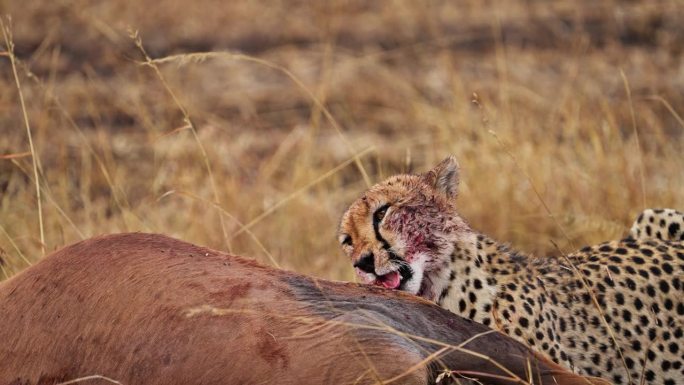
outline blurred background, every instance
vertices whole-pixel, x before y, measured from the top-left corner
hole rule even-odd
[[[342,211],[370,185],[394,173],[424,171],[449,154],[455,154],[462,167],[459,207],[471,226],[526,252],[542,255],[569,252],[584,245],[622,237],[637,214],[646,207],[684,208],[684,4],[680,1],[405,1],[377,2],[355,1],[46,1],[0,0],[0,10],[17,59],[15,64],[24,110],[4,39],[0,67],[0,280],[13,275],[58,247],[98,234],[129,231],[158,232],[256,259],[264,263],[332,279],[354,280],[352,269],[339,250],[335,234]],[[29,122],[35,154],[33,158],[23,114]],[[39,211],[35,174],[41,194]]]

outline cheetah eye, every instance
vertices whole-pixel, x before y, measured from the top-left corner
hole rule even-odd
[[[373,216],[373,220],[375,224],[377,224],[381,222],[385,216],[390,205],[388,204],[384,204],[384,205],[380,207],[374,212]]]
[[[341,245],[346,246],[352,246],[352,240],[350,236],[346,234],[341,237],[341,242],[340,240]]]

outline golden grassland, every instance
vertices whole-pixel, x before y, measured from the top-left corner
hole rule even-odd
[[[471,1],[439,2],[284,1],[240,2],[163,0],[159,1],[14,1],[0,1],[8,42],[14,44],[16,78],[5,43],[0,62],[0,279],[15,274],[56,248],[98,234],[129,231],[159,232],[319,277],[353,280],[353,271],[340,252],[335,235],[340,214],[369,185],[397,172],[425,170],[448,154],[456,155],[461,165],[460,211],[472,226],[522,250],[541,255],[571,251],[583,245],[621,237],[638,213],[646,207],[684,208],[684,26],[684,6],[679,1],[621,2],[559,1],[493,2]]]

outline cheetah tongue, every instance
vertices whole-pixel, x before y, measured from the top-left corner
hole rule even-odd
[[[399,287],[401,278],[399,273],[395,271],[378,277],[378,281],[383,287],[391,289],[395,289]]]

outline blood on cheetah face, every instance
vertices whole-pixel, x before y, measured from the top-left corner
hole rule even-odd
[[[454,157],[448,157],[430,171],[419,175],[400,175],[394,176],[372,187],[343,214],[339,231],[339,240],[345,253],[352,261],[358,276],[366,283],[402,290],[417,294],[427,278],[431,277],[429,273],[445,266],[453,247],[453,239],[446,239],[443,234],[457,234],[471,230],[456,212],[455,201],[457,191],[459,169]]]

